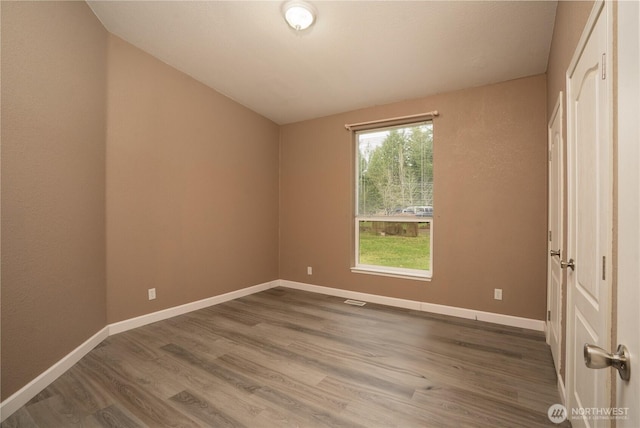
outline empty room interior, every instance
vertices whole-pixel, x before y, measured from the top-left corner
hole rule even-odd
[[[638,347],[638,297],[627,278],[637,278],[638,200],[638,2],[578,1],[307,1],[130,1],[1,1],[1,427],[143,426],[352,427],[435,427],[640,426],[639,372],[627,369]]]

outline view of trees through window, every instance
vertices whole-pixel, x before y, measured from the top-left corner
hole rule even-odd
[[[433,206],[433,128],[431,122],[405,127],[370,131],[358,133],[359,170],[358,215],[389,215],[398,214],[418,206]]]
[[[357,208],[356,219],[357,267],[390,268],[401,273],[417,272],[421,275],[431,271],[431,245],[433,214],[433,129],[431,121],[403,126],[362,131],[356,134],[357,148]]]

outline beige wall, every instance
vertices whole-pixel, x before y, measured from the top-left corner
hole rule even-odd
[[[558,99],[559,93],[563,91],[563,110],[566,116],[566,73],[593,5],[593,1],[559,1],[557,7],[554,31],[550,51],[547,72],[547,120],[549,120]],[[566,331],[566,303],[567,299],[566,288],[566,271],[563,278],[563,298],[562,331]],[[567,126],[565,117],[563,121],[564,157],[566,163],[567,157],[566,135]],[[568,228],[564,227],[564,247],[561,254],[565,254],[568,250],[567,233]],[[563,340],[561,361],[565,361],[566,345]],[[565,215],[564,224],[567,224],[567,202],[565,197],[564,211]],[[565,186],[564,195],[568,194],[566,186],[566,174],[567,170],[565,164]],[[564,379],[564,362],[561,368],[561,374]]]
[[[546,79],[544,74],[528,78],[346,113],[284,126],[281,131],[280,234],[280,278],[337,288],[543,320],[546,306],[546,176],[547,160],[546,137]],[[351,273],[350,268],[352,257],[353,144],[351,134],[344,129],[344,124],[381,118],[413,114],[437,109],[441,115],[434,120],[434,220],[433,281],[427,282]],[[493,300],[493,288],[503,288],[503,301]],[[306,275],[306,266],[313,266],[313,276]]]
[[[2,70],[2,132],[1,188],[2,220],[1,349],[2,399],[8,397],[102,328],[106,321],[105,294],[105,121],[107,33],[84,2],[47,3],[43,2],[2,2]]]
[[[278,279],[278,126],[114,36],[109,36],[107,158],[107,314],[110,323],[269,281]],[[147,300],[147,288],[157,289],[157,300]]]
[[[2,2],[2,400],[18,390],[109,323],[276,279],[278,275],[278,126],[113,36],[109,36],[84,2]],[[147,288],[156,287],[158,299],[147,301]]]
[[[566,72],[593,5],[593,1],[559,1],[557,6],[554,29],[548,62],[547,75],[547,115],[549,120],[552,113],[560,91],[566,94]],[[566,133],[566,126],[563,131]],[[566,105],[564,109],[566,112]]]
[[[8,397],[108,323],[280,278],[365,292],[538,319],[544,318],[546,283],[546,110],[564,84],[564,72],[589,4],[560,2],[549,64],[548,86],[541,76],[365,109],[280,127],[113,36],[108,35],[84,2],[2,2],[2,332],[2,399]],[[352,141],[342,124],[432,110],[442,112],[435,122],[435,189],[434,278],[430,283],[350,273],[352,238]],[[505,290],[502,303],[491,299],[496,286]],[[146,289],[155,287],[159,298],[148,302]],[[314,276],[306,276],[306,266],[314,266]]]

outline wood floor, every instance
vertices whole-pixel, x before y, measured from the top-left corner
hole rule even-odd
[[[549,406],[559,401],[551,355],[542,333],[372,304],[361,307],[348,305],[340,298],[282,288],[276,288],[109,337],[51,385],[3,423],[1,427],[242,427],[520,427],[557,426],[546,417]]]

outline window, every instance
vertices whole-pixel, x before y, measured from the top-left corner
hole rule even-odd
[[[352,271],[407,277],[431,278],[432,269],[433,199],[433,126],[431,120],[405,125],[356,131],[356,161],[355,266]]]

